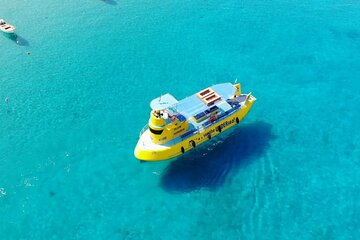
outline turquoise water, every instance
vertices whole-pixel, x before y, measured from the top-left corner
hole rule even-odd
[[[0,5],[0,16],[17,26],[17,37],[0,36],[0,239],[333,239],[360,239],[360,133],[359,129],[360,77],[360,2],[351,0],[275,1],[125,1],[115,0],[65,1],[3,1]],[[148,119],[150,100],[168,91],[180,99],[215,83],[233,81],[237,78],[246,92],[252,91],[258,100],[241,126],[186,155],[172,161],[140,164],[132,154],[139,132]]]

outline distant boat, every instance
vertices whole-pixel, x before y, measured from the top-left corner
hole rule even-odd
[[[7,33],[14,33],[15,29],[16,29],[15,26],[9,24],[2,19],[0,19],[0,31]]]

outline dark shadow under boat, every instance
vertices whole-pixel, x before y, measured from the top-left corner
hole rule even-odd
[[[245,166],[258,157],[265,153],[270,141],[274,138],[271,130],[273,126],[265,122],[257,122],[250,124],[241,126],[226,136],[215,138],[202,146],[189,152],[189,153],[179,157],[173,161],[167,166],[162,174],[160,185],[165,191],[172,192],[188,192],[204,188],[211,190],[215,190],[219,187],[223,185],[228,175],[235,170]]]
[[[29,42],[27,40],[15,33],[10,33],[12,34],[5,34],[6,37],[17,44],[17,45],[22,46],[29,46]]]

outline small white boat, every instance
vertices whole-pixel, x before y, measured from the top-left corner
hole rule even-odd
[[[14,33],[15,29],[16,29],[15,26],[8,24],[10,23],[5,22],[5,20],[1,19],[0,20],[0,31],[7,33]]]

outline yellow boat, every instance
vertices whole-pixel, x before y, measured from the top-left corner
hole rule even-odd
[[[256,99],[251,93],[247,94],[242,94],[240,84],[223,83],[214,85],[184,99],[177,101],[172,95],[168,94],[163,95],[151,101],[150,105],[152,109],[148,123],[140,133],[140,137],[134,152],[136,158],[145,161],[155,161],[171,159],[191,150],[197,146],[209,140],[224,131],[238,124],[244,118],[251,108]]]

